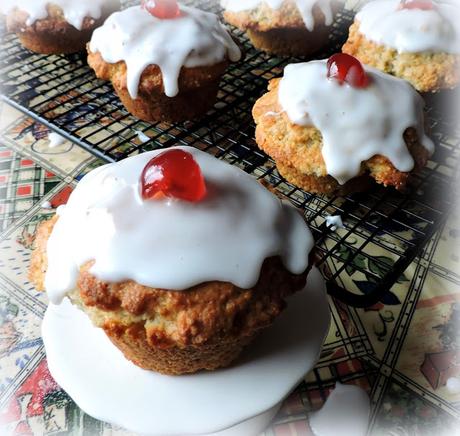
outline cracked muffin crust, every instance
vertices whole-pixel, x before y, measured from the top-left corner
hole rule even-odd
[[[72,25],[66,17],[65,10],[59,4],[42,2],[47,5],[42,7],[46,12],[46,16],[36,19],[31,19],[30,13],[19,6],[10,9],[6,15],[6,22],[8,31],[16,33],[20,41],[24,47],[37,53],[46,54],[69,54],[84,50],[87,42],[89,41],[94,30],[103,24],[108,15],[114,10],[119,9],[119,2],[113,1],[107,1],[107,5],[103,7],[97,17],[86,15]],[[85,11],[84,4],[81,11]]]
[[[288,181],[309,192],[329,195],[344,194],[351,192],[364,190],[371,186],[371,179],[385,186],[392,186],[400,190],[406,186],[411,172],[398,171],[390,160],[385,156],[377,154],[361,162],[360,169],[357,174],[342,183],[328,173],[323,153],[324,141],[321,131],[309,121],[306,125],[298,125],[291,120],[279,100],[279,91],[281,79],[274,79],[269,83],[268,92],[257,101],[253,109],[253,115],[256,125],[256,141],[259,147],[273,158],[281,175]],[[421,143],[415,128],[407,128],[404,132],[404,141],[408,150],[414,161],[414,170],[422,168],[427,162],[430,152]],[[349,159],[353,158],[351,153]]]
[[[279,258],[271,258],[264,263],[259,281],[253,289],[242,289],[230,283],[220,282],[208,282],[180,292],[143,286],[131,281],[110,283],[99,280],[89,272],[92,263],[85,264],[80,270],[76,289],[69,294],[70,301],[87,313],[94,325],[103,329],[112,342],[122,351],[127,358],[142,368],[168,374],[192,373],[202,369],[210,370],[229,365],[240,353],[242,349],[256,337],[261,330],[269,326],[285,307],[287,297],[305,286],[308,271],[300,275],[291,274],[284,267]],[[37,230],[30,274],[30,278],[38,290],[44,290],[44,277],[47,267],[46,244],[58,217],[42,223]]]
[[[307,56],[317,51],[327,44],[333,17],[340,9],[339,2],[331,2],[331,12],[326,16],[322,9],[316,4],[311,8],[309,20],[314,24],[307,27],[304,19],[295,0],[283,0],[278,8],[270,7],[266,2],[261,2],[251,9],[232,10],[230,2],[221,1],[224,8],[224,19],[230,24],[246,32],[254,47],[266,52],[282,56]]]
[[[374,67],[384,72],[406,80],[410,83],[420,92],[433,92],[457,87],[460,82],[460,55],[448,53],[415,53],[399,52],[395,49],[369,40],[359,31],[359,23],[354,23],[350,28],[348,39],[342,48],[343,52],[357,57],[361,62]]]
[[[356,15],[354,22],[350,29],[348,39],[342,49],[343,52],[357,57],[361,62],[408,81],[420,92],[424,93],[450,89],[457,87],[460,81],[460,9],[456,3],[431,0],[422,1],[376,0],[364,5]]]

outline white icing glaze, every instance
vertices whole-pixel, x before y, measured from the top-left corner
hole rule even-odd
[[[364,67],[372,82],[365,88],[357,88],[328,79],[326,60],[287,65],[279,87],[279,101],[291,121],[295,124],[305,126],[314,126],[321,131],[323,139],[322,154],[329,174],[342,184],[360,173],[361,163],[376,155],[386,156],[399,171],[406,172],[413,170],[414,162],[402,137],[408,127],[415,127],[420,141],[427,150],[434,152],[434,144],[424,133],[423,108],[423,100],[408,83],[369,67]]]
[[[321,10],[325,18],[325,25],[332,25],[333,19],[332,0],[294,0],[295,3],[301,15],[306,27],[311,32],[315,26],[315,19],[313,13],[313,9],[315,5]],[[221,4],[227,11],[238,12],[257,8],[263,2],[271,8],[276,10],[279,9],[286,0],[221,0]]]
[[[139,140],[143,143],[145,143],[149,141],[150,139],[145,133],[139,130],[137,130],[135,131]]]
[[[180,147],[191,153],[200,165],[206,181],[208,193],[204,200],[197,203],[168,199],[144,201],[140,195],[139,179],[143,169],[150,159],[162,151],[149,152],[96,169],[83,178],[70,197],[66,206],[58,208],[59,219],[48,241],[48,268],[45,279],[45,285],[51,301],[60,302],[67,292],[75,288],[79,266],[90,260],[96,260],[91,272],[101,280],[116,282],[131,279],[143,285],[166,289],[179,290],[212,280],[231,282],[242,288],[250,288],[256,284],[263,261],[268,257],[280,255],[287,268],[293,273],[302,273],[308,265],[308,256],[313,244],[312,235],[300,214],[291,206],[282,202],[248,174],[207,154],[192,148]]]
[[[329,330],[330,316],[324,281],[318,269],[313,267],[309,275],[306,288],[289,298],[286,310],[277,318],[272,326],[264,330],[260,335],[232,366],[214,371],[203,371],[195,374],[178,376],[167,376],[151,371],[143,370],[127,360],[111,342],[102,330],[94,327],[86,315],[66,299],[59,306],[51,305],[47,309],[42,326],[42,335],[50,371],[56,381],[88,415],[125,428],[132,434],[167,436],[195,436],[229,429],[214,436],[255,436],[260,434],[272,414],[266,415],[265,411],[274,409],[315,365],[325,336]],[[257,414],[261,419],[255,427],[231,427]]]
[[[367,393],[361,388],[357,386],[337,383],[335,388],[330,394],[322,409],[311,414],[309,420],[311,428],[316,436],[366,436],[367,430],[370,412],[370,402]]]
[[[232,61],[238,61],[241,56],[240,50],[216,15],[181,5],[181,16],[174,19],[158,19],[139,6],[134,6],[123,11],[112,14],[101,27],[94,32],[90,44],[90,51],[99,52],[104,60],[109,63],[125,62],[127,66],[127,88],[132,99],[137,97],[140,78],[146,67],[150,65],[158,65],[162,73],[165,94],[169,97],[174,97],[179,93],[178,80],[181,68],[185,66],[189,68],[214,65],[222,61],[227,57]]]
[[[50,132],[48,136],[49,144],[49,148],[55,148],[63,144],[66,140],[65,138],[58,134],[54,132]]]
[[[449,392],[453,394],[460,394],[460,378],[458,377],[452,377],[448,379],[446,383],[446,387]]]
[[[326,219],[326,226],[332,230],[332,231],[336,231],[339,228],[344,228],[344,226],[340,215],[336,215],[338,216],[327,216]]]
[[[26,22],[27,25],[32,25],[38,20],[46,19],[48,16],[47,5],[52,4],[58,6],[62,9],[65,18],[67,22],[79,30],[81,30],[85,16],[97,20],[120,8],[120,4],[119,0],[2,0],[0,7],[0,11],[5,14],[9,14],[14,8],[27,12],[29,16]]]
[[[357,14],[356,19],[359,23],[359,30],[367,39],[396,49],[400,52],[437,52],[460,53],[460,7],[456,4],[436,3],[435,9],[431,10],[409,9],[399,9],[400,0],[375,0],[365,5],[361,11]]]

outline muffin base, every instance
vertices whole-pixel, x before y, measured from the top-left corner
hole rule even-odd
[[[134,116],[144,121],[151,122],[161,122],[172,123],[195,119],[205,114],[208,110],[212,108],[216,100],[219,86],[219,80],[208,82],[203,86],[191,90],[181,91],[176,97],[167,97],[162,90],[158,91],[147,92],[140,90],[139,95],[135,100],[131,97],[126,87],[115,83],[113,85],[116,92],[126,109]]]
[[[136,365],[147,370],[152,370],[167,375],[176,375],[192,373],[202,370],[214,370],[218,368],[229,366],[240,354],[244,347],[250,343],[257,335],[253,335],[249,337],[230,340],[225,338],[195,347],[193,346],[161,348],[150,345],[146,336],[144,324],[134,325],[124,328],[117,324],[113,326],[109,323],[102,328],[115,346],[122,351],[125,357]]]
[[[139,82],[137,98],[132,98],[127,87],[127,67],[124,61],[113,64],[105,62],[99,52],[92,53],[88,46],[88,64],[95,72],[97,77],[111,82],[120,99],[128,111],[137,118],[149,122],[163,122],[174,123],[193,119],[201,116],[205,113],[214,105],[218,91],[220,80],[228,65],[229,61],[225,60],[214,65],[191,68],[182,67],[178,80],[179,92],[175,97],[169,97],[165,94],[161,70],[155,65],[149,65],[143,72]]]
[[[296,28],[274,29],[265,31],[261,31],[254,29],[248,29],[247,34],[254,47],[265,52],[281,56],[308,56],[318,51],[328,43],[330,27],[322,25],[318,27],[312,32],[305,28]]]
[[[276,166],[279,173],[285,180],[302,189],[308,192],[317,194],[334,195],[347,195],[356,192],[364,192],[376,185],[372,178],[367,175],[356,177],[341,185],[331,176],[327,176],[321,177],[309,174],[304,174],[291,165],[284,163],[276,162]]]
[[[294,1],[286,1],[277,9],[273,9],[263,2],[253,9],[236,12],[227,10],[223,13],[225,21],[246,32],[252,43],[255,47],[263,51],[281,56],[307,56],[316,52],[328,44],[330,31],[332,27],[325,24],[324,14],[318,6],[314,6],[313,11],[315,26],[311,31],[306,28],[304,21]],[[332,10],[334,17],[343,7],[342,2],[337,1],[332,3]]]
[[[22,45],[26,48],[34,52],[41,54],[69,54],[83,51],[87,42],[91,39],[93,29],[80,31],[70,26],[65,31],[61,32],[42,32],[36,31],[32,28],[23,32],[17,32],[17,35]]]
[[[265,333],[243,357],[229,368],[211,372],[202,372],[184,377],[169,377],[150,371],[143,371],[128,363],[121,353],[111,345],[105,335],[91,324],[84,314],[65,299],[60,306],[51,306],[47,309],[43,323],[43,339],[51,373],[55,379],[87,414],[120,426],[138,434],[176,435],[185,433],[202,434],[221,430],[240,422],[251,416],[259,416],[267,408],[267,404],[277,404],[315,364],[330,322],[330,315],[325,290],[324,280],[318,270],[314,268],[308,288],[292,296],[284,317]],[[238,430],[231,426],[228,433],[242,435],[260,433],[252,428],[241,429],[238,425]],[[232,409],[232,420],[228,421],[228,406]],[[268,395],[260,396],[260,389],[264,389]],[[81,383],[83,373],[87,383]],[[266,426],[260,425],[260,432]],[[87,356],[98,356],[93,359]],[[139,407],[146,404],[150,407]]]

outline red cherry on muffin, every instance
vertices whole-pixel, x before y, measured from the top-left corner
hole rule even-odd
[[[359,88],[364,88],[368,86],[369,82],[369,78],[359,60],[349,54],[341,53],[337,53],[330,57],[327,62],[327,78],[337,80],[341,85],[345,82],[354,87]]]
[[[180,9],[177,0],[141,0],[141,7],[148,11],[152,15],[158,18],[163,19],[171,19],[180,16]]]
[[[401,0],[401,2],[399,6],[399,9],[412,9],[427,10],[431,10],[435,9],[435,4],[430,0]]]
[[[144,168],[141,177],[141,195],[144,200],[155,199],[166,197],[195,202],[202,200],[206,194],[206,187],[203,175],[198,164],[190,153],[180,149],[174,149],[163,152],[151,159]]]

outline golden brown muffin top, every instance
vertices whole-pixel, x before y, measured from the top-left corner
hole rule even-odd
[[[355,22],[350,28],[348,39],[342,49],[343,52],[357,57],[361,62],[374,67],[384,72],[406,80],[412,84],[419,92],[432,92],[456,87],[460,82],[460,55],[445,53],[399,53],[396,49],[382,45],[376,43],[367,39],[359,30],[359,22]]]
[[[213,281],[199,285],[184,291],[176,291],[152,288],[140,285],[132,281],[117,283],[110,283],[99,280],[90,273],[91,261],[81,267],[76,291],[70,294],[71,300],[85,311],[96,325],[103,328],[143,323],[150,337],[155,337],[158,345],[163,347],[197,345],[210,342],[221,336],[251,336],[256,331],[270,324],[285,306],[284,298],[305,286],[307,271],[300,275],[290,274],[283,265],[279,257],[267,259],[263,265],[258,283],[251,289],[242,289],[230,283]],[[58,218],[54,217],[39,226],[36,233],[35,246],[29,275],[31,280],[39,290],[43,290],[44,278],[47,268],[46,243]]]
[[[253,116],[257,125],[256,132],[256,139],[259,146],[271,156],[274,160],[293,167],[301,173],[321,177],[328,176],[322,153],[322,136],[320,131],[313,126],[300,126],[292,123],[281,107],[278,98],[278,90],[280,79],[273,79],[269,85],[268,92],[257,101],[253,109]],[[400,189],[405,186],[408,174],[398,171],[386,157],[377,155],[362,163],[361,174],[368,172],[377,182]],[[404,138],[409,151],[416,161],[416,167],[420,168],[426,163],[429,153],[420,143],[415,129],[410,128],[405,131]]]
[[[224,13],[224,19],[229,23],[243,30],[267,31],[280,28],[305,28],[305,23],[298,8],[293,0],[285,0],[279,9],[274,9],[269,6],[265,2],[261,2],[256,8],[237,12],[226,10]],[[315,5],[312,11],[313,19],[316,25],[325,24],[325,16],[319,7]],[[332,7],[335,14],[340,9],[339,2],[332,2]]]

